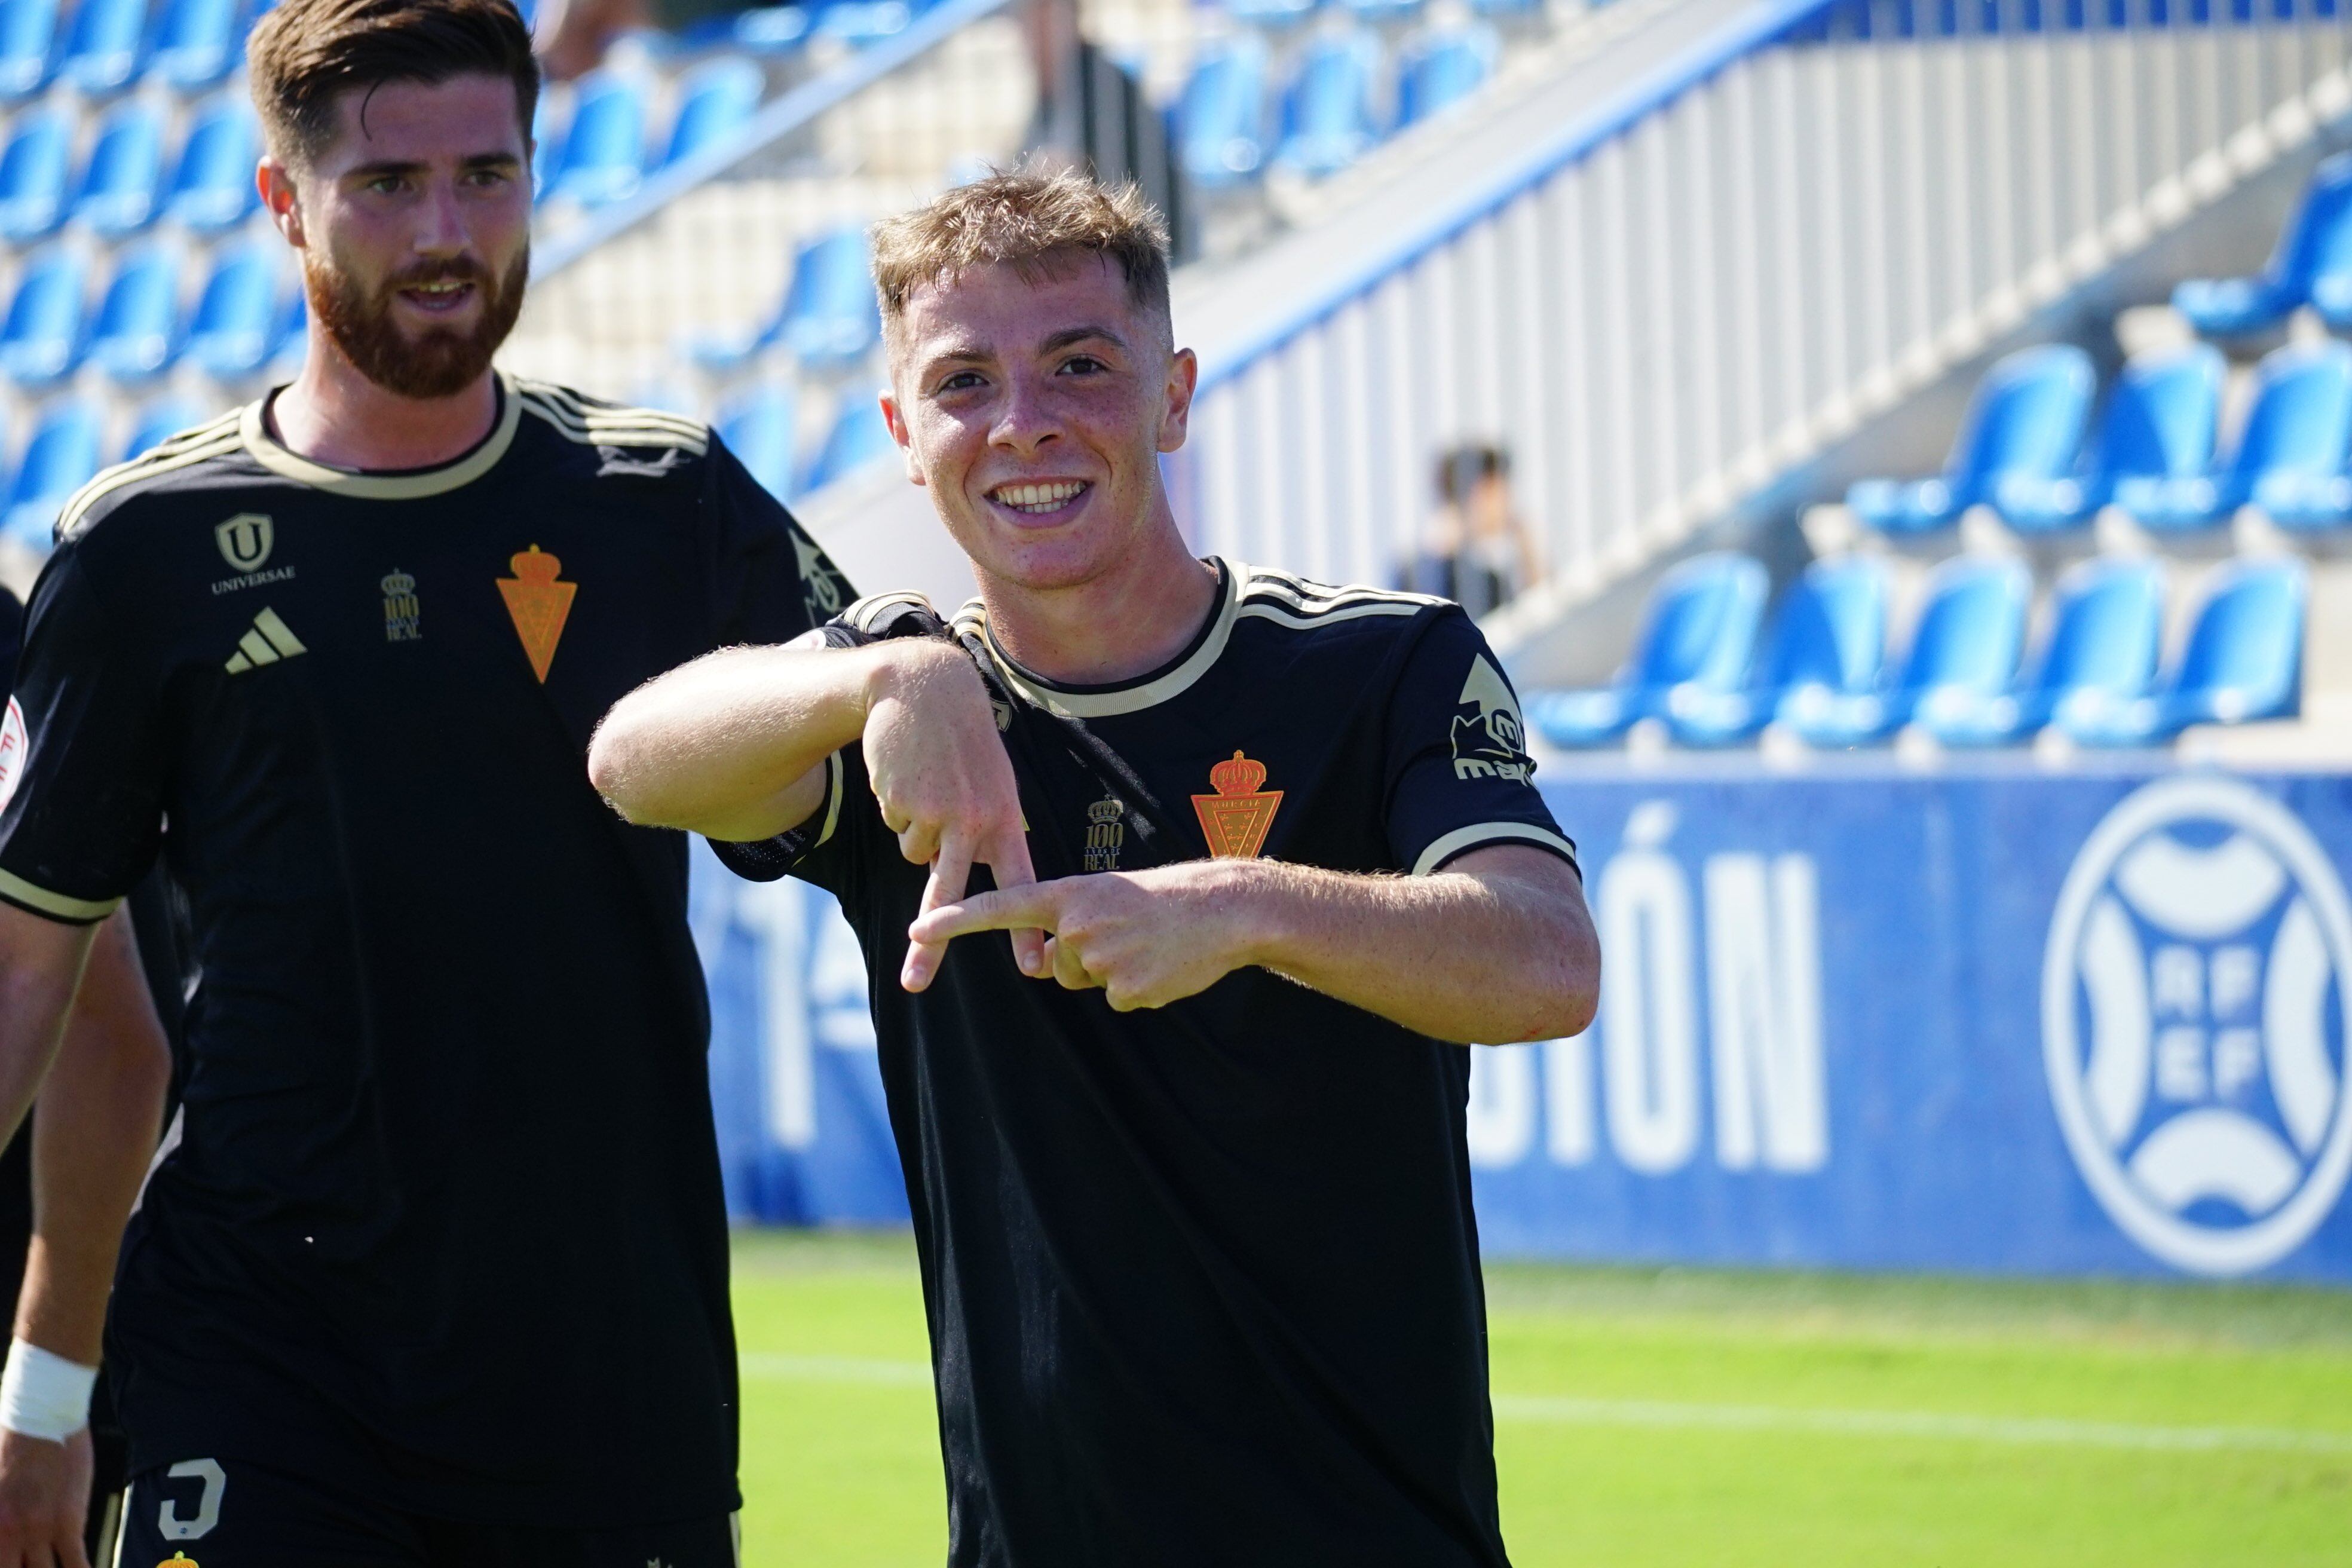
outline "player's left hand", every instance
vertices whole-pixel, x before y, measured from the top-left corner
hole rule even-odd
[[[1036,928],[1048,932],[1045,972],[1067,989],[1101,988],[1109,1005],[1119,1012],[1158,1007],[1198,993],[1253,960],[1248,882],[1266,862],[1202,859],[1139,871],[1081,875],[980,894],[926,912],[909,929],[915,942],[937,945],[972,931]]]
[[[90,1431],[87,1426],[60,1443],[0,1430],[0,1568],[88,1568],[82,1540],[93,1478],[93,1449]]]

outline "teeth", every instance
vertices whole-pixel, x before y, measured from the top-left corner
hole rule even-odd
[[[1000,504],[1026,511],[1045,511],[1057,509],[1083,490],[1087,486],[1081,481],[1059,481],[1046,484],[1016,484],[999,487],[992,494]]]

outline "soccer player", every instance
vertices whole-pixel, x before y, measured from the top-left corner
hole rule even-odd
[[[942,637],[905,596],[859,604],[812,646],[709,655],[628,698],[604,721],[590,756],[596,784],[631,819],[694,826],[750,875],[792,871],[836,892],[865,946],[896,1138],[907,1171],[932,1338],[955,1568],[1501,1564],[1477,1244],[1464,1131],[1470,1043],[1536,1040],[1581,1030],[1597,1000],[1598,953],[1570,845],[1531,784],[1516,698],[1475,627],[1453,604],[1192,557],[1174,523],[1157,458],[1181,445],[1196,364],[1172,347],[1163,234],[1141,200],[1075,176],[1011,174],[971,184],[878,228],[876,268],[891,356],[890,426],[982,590]],[[989,867],[995,889],[966,892],[974,865]]]
[[[522,301],[531,197],[529,131],[539,81],[523,23],[506,0],[284,0],[256,26],[247,55],[269,152],[257,174],[270,216],[300,258],[311,310],[306,366],[294,384],[102,475],[70,501],[32,603],[16,696],[28,752],[0,819],[0,1123],[12,1127],[62,1015],[91,931],[162,851],[187,898],[202,982],[186,1022],[184,1106],[122,1247],[106,1349],[132,1453],[121,1561],[283,1568],[487,1564],[709,1568],[733,1562],[737,1392],[700,974],[687,928],[685,842],[615,820],[582,776],[590,729],[614,700],[656,672],[722,645],[790,639],[845,601],[830,563],[700,424],[503,376],[490,363]]]

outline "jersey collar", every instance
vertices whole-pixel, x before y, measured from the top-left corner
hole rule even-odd
[[[246,449],[267,468],[297,482],[352,498],[370,500],[407,500],[439,495],[463,487],[486,474],[505,455],[520,425],[521,403],[504,372],[497,372],[501,413],[489,436],[466,456],[444,467],[392,474],[359,472],[320,464],[292,452],[269,434],[264,416],[268,396],[244,406],[239,428]]]
[[[1007,685],[1027,701],[1062,718],[1090,719],[1139,711],[1169,700],[1196,683],[1220,658],[1230,637],[1249,570],[1244,564],[1214,559],[1222,572],[1222,595],[1204,635],[1175,664],[1133,684],[1106,687],[1069,688],[1053,685],[1018,666],[998,645],[977,599],[967,609],[979,619],[988,650]]]

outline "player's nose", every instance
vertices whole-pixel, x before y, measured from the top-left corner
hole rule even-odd
[[[1049,400],[1024,377],[1015,377],[1010,382],[997,419],[991,430],[991,444],[1024,453],[1034,452],[1061,435],[1061,424],[1051,409]]]

